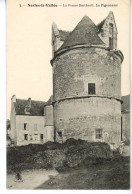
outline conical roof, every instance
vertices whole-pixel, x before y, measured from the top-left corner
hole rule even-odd
[[[75,28],[69,35],[62,45],[59,50],[65,48],[77,45],[83,45],[87,44],[92,45],[101,45],[105,43],[100,39],[100,37],[98,35],[98,30],[96,26],[93,22],[88,16],[84,16],[82,19]]]

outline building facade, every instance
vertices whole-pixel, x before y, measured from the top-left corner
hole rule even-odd
[[[122,120],[121,125],[122,123],[121,127],[122,135],[122,140],[130,141],[130,95],[125,95],[127,96],[122,96],[122,101],[123,101],[121,109],[121,117],[122,115],[121,122]]]
[[[53,107],[54,119],[55,141],[64,141],[69,138],[82,139],[90,141],[103,141],[118,146],[121,140],[121,64],[123,60],[123,55],[120,50],[117,49],[117,29],[113,13],[112,11],[108,15],[100,24],[96,25],[93,22],[88,16],[84,16],[71,33],[60,30],[58,30],[55,22],[52,27],[52,44],[53,58],[51,61],[53,72]]]
[[[14,144],[19,146],[20,145],[26,145],[31,143],[34,144],[42,144],[48,141],[53,141],[54,132],[53,131],[53,108],[49,101],[48,103],[40,101],[35,101],[30,98],[28,100],[16,99],[16,96],[14,95],[11,100],[11,112],[10,116],[11,128],[10,136]]]

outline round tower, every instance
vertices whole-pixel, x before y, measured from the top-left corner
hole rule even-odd
[[[54,57],[51,62],[53,69],[53,97],[54,117],[55,139],[57,141],[64,141],[69,138],[82,139],[90,141],[102,141],[118,146],[121,139],[121,64],[123,60],[123,56],[121,52],[112,46],[112,41],[115,43],[117,32],[113,14],[111,12],[103,23],[96,26],[89,17],[85,16],[83,18],[75,28],[62,43],[60,48],[55,52]],[[105,32],[105,41],[102,35],[104,29],[106,31],[106,24],[107,24],[110,35],[106,36]],[[109,24],[111,21],[113,30],[109,29]],[[109,45],[105,44],[109,41],[110,41]],[[112,14],[113,20],[110,18]]]

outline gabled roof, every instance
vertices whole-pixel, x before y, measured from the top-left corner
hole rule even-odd
[[[100,31],[104,24],[106,20],[107,19],[102,20],[97,26],[98,30]]]
[[[121,99],[123,102],[121,106],[121,110],[123,111],[128,110],[130,110],[130,95],[125,95],[127,96],[122,96]]]
[[[31,104],[30,113],[29,115],[32,116],[43,116],[44,114],[44,105],[47,104],[43,101],[37,101],[31,100]],[[28,106],[28,100],[18,99],[16,99],[16,102],[14,102],[15,107],[16,115],[28,115],[26,114],[25,113],[25,106]]]
[[[117,30],[116,24],[115,20],[114,15],[112,11],[110,11],[107,17],[98,24],[97,27],[100,33],[102,27],[103,27],[104,24],[107,19],[111,16],[112,16],[115,26],[116,32]]]
[[[94,45],[103,45],[104,43],[100,38],[98,35],[98,30],[96,26],[93,22],[88,16],[84,16],[82,19],[75,28],[69,35],[62,45],[59,50],[65,48],[77,45],[87,45],[85,44]]]

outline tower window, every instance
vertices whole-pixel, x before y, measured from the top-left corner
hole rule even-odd
[[[28,140],[28,134],[24,134],[24,140]]]
[[[99,129],[95,129],[96,135],[96,139],[102,139],[102,129],[98,128]]]
[[[109,32],[112,36],[113,34],[113,24],[111,23],[109,23]]]
[[[109,38],[109,48],[112,49],[113,49],[113,40],[110,36]]]
[[[95,83],[88,83],[88,94],[94,95],[95,93]]]

